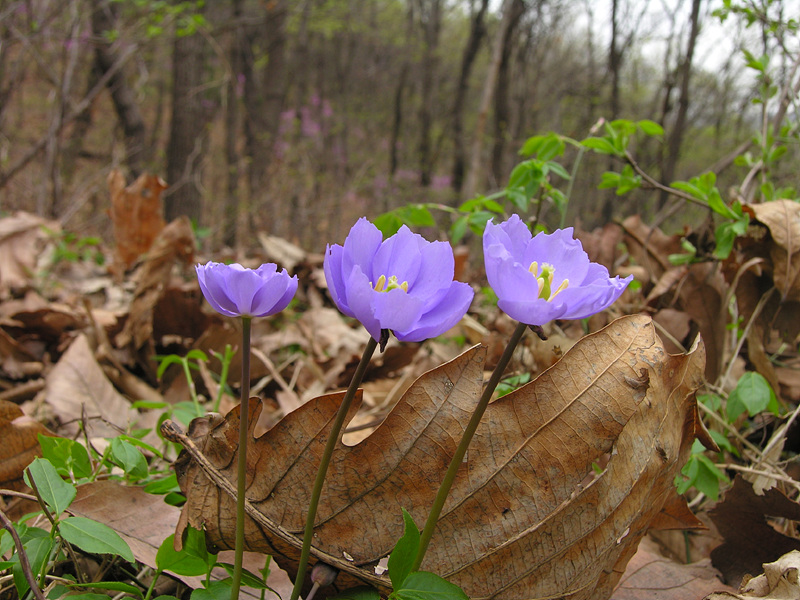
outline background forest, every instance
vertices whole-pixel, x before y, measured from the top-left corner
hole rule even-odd
[[[70,231],[109,238],[107,174],[121,166],[129,182],[145,171],[163,177],[169,186],[164,195],[167,221],[183,213],[207,230],[209,246],[244,244],[254,230],[277,233],[309,249],[320,250],[318,239],[338,240],[357,215],[374,215],[410,202],[436,202],[452,206],[505,185],[525,139],[550,130],[582,140],[600,119],[652,119],[664,127],[663,141],[650,139],[635,150],[640,166],[664,184],[713,169],[723,191],[748,171],[733,164],[760,126],[759,81],[747,68],[740,49],[772,57],[770,76],[777,87],[791,80],[791,65],[785,58],[796,44],[778,24],[792,15],[792,2],[746,2],[761,24],[733,15],[722,22],[712,11],[730,9],[730,3],[701,1],[456,0],[245,0],[168,2],[161,0],[3,0],[0,4],[0,202],[4,212],[22,209],[57,219]],[[589,228],[629,213],[651,214],[666,203],[664,192],[641,191],[624,199],[596,188],[602,172],[611,166],[608,157],[587,155],[572,181],[568,220]],[[577,152],[568,148],[565,167],[570,171]],[[777,184],[785,179],[777,167],[770,175]]]

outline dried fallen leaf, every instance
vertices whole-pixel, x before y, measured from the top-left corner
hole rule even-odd
[[[111,198],[110,214],[113,225],[114,237],[116,241],[115,258],[120,271],[127,270],[144,254],[149,250],[156,238],[165,226],[161,198],[161,194],[168,186],[159,176],[143,174],[129,186],[125,187],[125,177],[119,169],[114,169],[109,173],[108,182]]]
[[[423,565],[463,587],[471,598],[519,599],[568,597],[575,600],[608,598],[642,536],[673,491],[672,481],[688,455],[697,427],[695,392],[702,380],[704,353],[701,344],[687,355],[667,356],[648,316],[640,315],[620,319],[576,344],[557,364],[527,385],[490,404],[453,487]],[[402,532],[401,508],[405,508],[422,524],[440,481],[483,386],[484,349],[475,348],[420,377],[374,433],[355,447],[336,447],[317,518],[311,562],[323,561],[341,570],[335,589],[366,582],[388,592],[388,579],[373,574],[376,563],[387,555]],[[321,451],[342,394],[331,394],[308,402],[256,440],[248,453],[248,499],[254,508],[245,531],[250,550],[270,553],[290,574],[296,570],[305,513]],[[185,453],[175,467],[187,499],[178,528],[205,526],[209,538],[220,547],[233,547],[234,501]],[[237,407],[223,419],[195,419],[188,435],[225,479],[218,482],[231,490],[234,481],[239,418]],[[593,466],[603,463],[606,467],[598,474]],[[260,409],[256,404],[251,424]]]
[[[707,558],[693,564],[682,564],[665,557],[659,552],[658,545],[647,537],[642,540],[636,553],[628,564],[625,572],[610,600],[693,600],[711,592],[717,592],[724,590],[735,591],[722,584]]]
[[[97,362],[85,336],[80,334],[46,377],[45,399],[62,423],[71,422],[64,429],[70,432],[78,432],[78,424],[74,421],[84,415],[90,418],[89,424],[92,435],[103,437],[116,436],[119,432],[113,425],[124,430],[139,414],[131,408],[129,402],[116,391]]]
[[[45,229],[55,232],[60,231],[60,225],[55,221],[50,221],[29,213],[18,212],[11,216],[0,219],[0,296],[6,296],[10,289],[23,288],[29,284],[34,274],[38,258],[50,239]]]
[[[748,207],[750,213],[759,221],[769,228],[772,243],[768,245],[774,270],[773,275],[775,284],[779,291],[783,301],[800,301],[800,203],[790,200],[783,199]]]
[[[130,311],[123,329],[116,337],[116,343],[119,347],[128,349],[138,364],[149,376],[151,383],[155,383],[155,366],[151,357],[155,355],[154,326],[154,310],[163,296],[173,268],[177,262],[189,263],[193,258],[195,244],[191,223],[187,217],[183,216],[173,221],[166,226],[154,242],[143,263],[135,275],[137,285]]]
[[[162,542],[176,526],[180,513],[179,509],[164,502],[163,497],[146,493],[141,487],[133,487],[110,481],[96,481],[78,487],[77,497],[70,507],[70,513],[102,523],[114,529],[129,545],[137,561],[152,568],[156,568],[156,554]],[[290,591],[291,587],[284,573],[272,569],[268,583],[276,591]],[[264,564],[263,556],[245,554],[245,567],[256,573]],[[202,587],[203,577],[176,576],[195,589]],[[242,588],[240,598],[260,598],[260,592],[249,588]],[[218,560],[232,563],[232,557],[221,555]],[[226,576],[225,572],[220,569],[219,575]]]
[[[711,558],[714,565],[724,576],[729,585],[738,586],[745,575],[754,575],[760,572],[763,563],[771,562],[792,550],[800,550],[800,541],[780,533],[768,523],[767,517],[800,520],[800,505],[786,497],[779,489],[773,488],[758,497],[754,492],[751,484],[738,475],[732,486],[725,494],[723,498],[708,514],[725,541],[711,552]]]
[[[25,415],[17,405],[7,401],[0,400],[0,448],[0,488],[19,490],[25,488],[22,478],[23,471],[34,458],[41,455],[41,450],[38,439],[38,434],[51,436],[55,435],[43,425],[29,416]]]
[[[764,573],[752,578],[741,586],[740,593],[718,592],[708,596],[703,600],[747,600],[758,598],[765,600],[795,600],[800,597],[800,551],[793,550],[773,562],[763,564]]]

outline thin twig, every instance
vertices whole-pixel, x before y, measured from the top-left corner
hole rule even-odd
[[[21,541],[12,523],[1,509],[0,511],[0,521],[2,525],[10,534],[14,542],[20,562],[20,566],[34,596],[38,600],[46,600],[32,571],[30,563]]]
[[[186,435],[181,426],[168,418],[161,426],[161,434],[170,441],[181,444],[211,482],[232,498],[236,499],[236,490],[234,486],[205,456],[190,437]],[[257,524],[274,534],[292,547],[298,550],[302,547],[302,541],[292,533],[266,516],[245,497],[245,511]],[[346,572],[352,572],[353,565],[360,567],[359,563],[347,561],[343,558],[332,555],[312,546],[311,553],[319,559],[332,566]],[[366,570],[359,572],[358,577],[365,582],[385,590],[387,589],[387,579],[373,574]]]

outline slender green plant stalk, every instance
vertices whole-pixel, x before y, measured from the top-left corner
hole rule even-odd
[[[334,449],[340,438],[345,419],[371,358],[377,347],[378,342],[370,337],[357,368],[336,415],[325,447],[313,488],[305,525],[303,544],[294,587],[291,596],[291,600],[297,600],[302,590],[309,559],[314,523],[323,485]]]
[[[232,577],[231,600],[238,600],[242,576],[244,543],[245,497],[246,485],[247,444],[249,435],[249,424],[250,366],[250,351],[251,317],[242,317],[242,367],[239,440],[237,471],[236,523],[234,569]]]
[[[411,571],[418,571],[423,560],[445,502],[470,443],[492,396],[512,356],[515,349],[525,332],[528,326],[520,322],[512,335],[506,348],[497,364],[464,432],[435,498],[425,525],[420,537],[419,551]]]

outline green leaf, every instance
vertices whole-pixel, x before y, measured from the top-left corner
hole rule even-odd
[[[603,154],[616,155],[620,155],[620,154],[616,147],[606,138],[592,137],[584,139],[581,143],[581,145],[587,148]]]
[[[176,473],[172,473],[163,478],[151,481],[144,486],[144,491],[150,494],[156,495],[160,495],[180,490],[177,480]]]
[[[222,581],[212,581],[208,587],[195,589],[190,596],[190,600],[229,600],[231,595],[231,586],[232,584],[230,578]]]
[[[422,571],[411,573],[403,582],[401,588],[394,591],[390,597],[399,600],[469,600],[469,598],[459,587],[432,573]]]
[[[402,537],[398,541],[391,553],[388,560],[388,565],[389,575],[394,589],[397,590],[409,574],[419,552],[420,536],[420,532],[410,514],[403,507],[402,511],[404,523],[404,532]]]
[[[345,590],[332,597],[331,600],[380,600],[380,594],[373,588],[366,586],[361,586]]]
[[[183,364],[184,359],[179,356],[174,354],[170,354],[162,358],[157,370],[157,379],[161,379],[164,373],[169,366],[173,364]]]
[[[156,567],[162,571],[169,571],[178,575],[189,576],[194,576],[205,575],[209,569],[208,563],[204,559],[191,555],[184,550],[178,551],[174,550],[174,534],[170,534],[162,543],[157,551],[156,560]]]
[[[777,398],[768,381],[760,374],[749,370],[739,380],[736,387],[729,396],[727,406],[727,413],[729,422],[733,422],[736,418],[746,411],[752,417],[768,409],[778,416]]]
[[[267,589],[267,587],[259,576],[244,568],[241,575],[241,581],[243,585],[257,589]],[[228,573],[228,574],[232,576],[234,569],[234,565],[227,563],[218,563],[218,565],[225,569]]]
[[[70,517],[61,521],[59,528],[61,535],[70,543],[87,552],[101,554],[110,554],[117,555],[132,563],[135,559],[127,543],[112,529],[105,525],[83,517]]]
[[[144,597],[140,588],[131,584],[115,581],[100,581],[102,582],[82,583],[68,584],[68,588],[93,588],[116,591],[123,592],[142,598]],[[71,594],[70,599],[74,598],[75,596]]]
[[[28,559],[32,571],[37,574],[41,572],[45,564],[48,560],[55,545],[55,541],[47,535],[39,537],[35,537],[23,543],[23,549]],[[20,598],[24,597],[30,588],[19,561],[19,555],[15,554],[10,561],[15,563],[12,568],[12,572],[14,583]]]
[[[636,123],[639,127],[646,135],[659,137],[664,135],[664,131],[662,126],[655,122],[651,120],[641,120]]]
[[[55,517],[59,516],[74,500],[77,491],[75,486],[63,480],[55,468],[47,459],[35,458],[28,467],[26,473],[26,482],[30,485],[29,475],[33,480],[40,495]]]
[[[135,479],[142,479],[148,475],[147,461],[140,451],[129,442],[118,437],[110,439],[111,457],[128,475]]]

